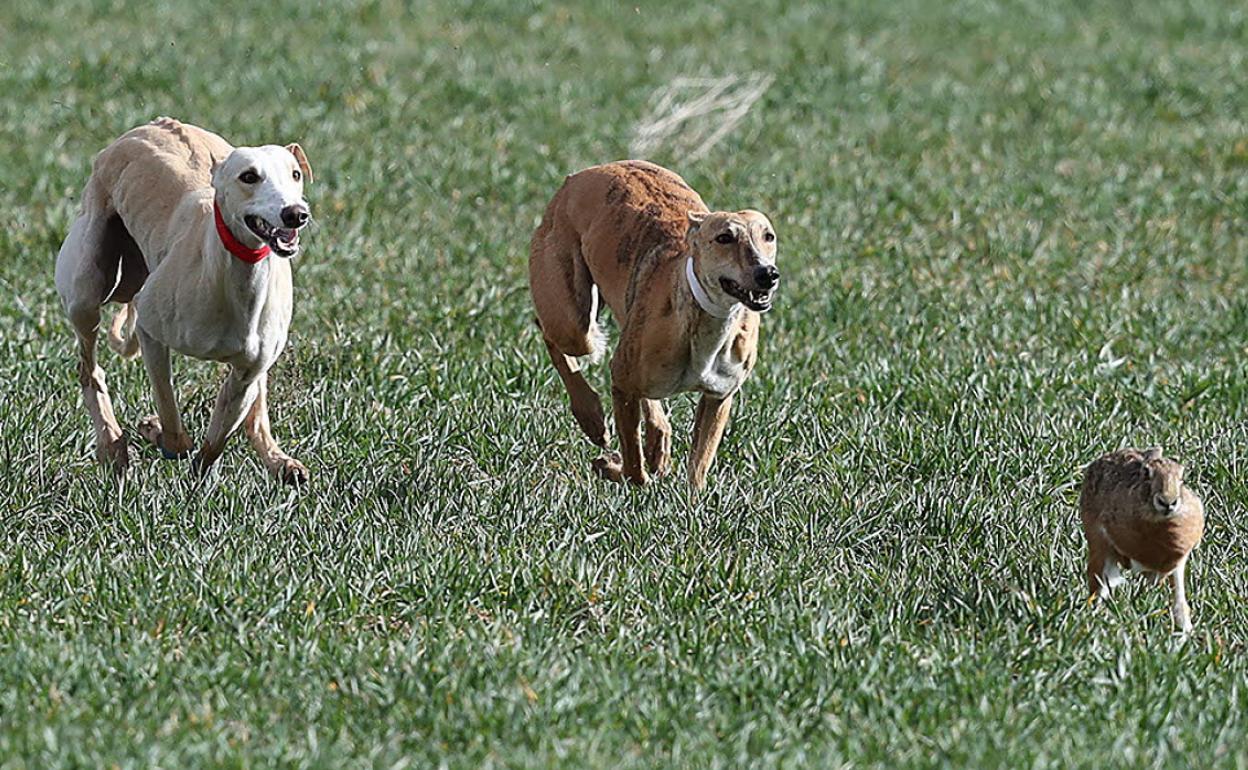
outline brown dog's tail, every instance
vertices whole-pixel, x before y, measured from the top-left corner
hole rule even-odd
[[[122,357],[128,359],[134,358],[139,352],[139,342],[134,330],[137,318],[137,309],[134,301],[124,305],[113,317],[107,337],[108,346],[116,353]]]

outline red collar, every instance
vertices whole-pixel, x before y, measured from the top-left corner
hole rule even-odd
[[[270,254],[270,247],[266,244],[257,249],[251,249],[239,241],[228,228],[223,219],[219,205],[215,201],[213,210],[216,229],[220,239],[225,248],[234,256],[245,263],[252,264],[258,263]]]

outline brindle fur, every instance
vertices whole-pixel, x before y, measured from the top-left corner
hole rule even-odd
[[[611,363],[613,408],[622,454],[607,453],[593,464],[602,477],[645,484],[649,474],[662,475],[670,470],[671,429],[661,400],[682,390],[701,393],[688,478],[695,489],[702,487],[726,425],[733,396],[756,362],[760,315],[739,304],[727,319],[716,318],[699,308],[684,277],[685,263],[690,256],[701,275],[728,275],[743,285],[751,284],[750,271],[774,261],[775,241],[768,219],[756,211],[710,212],[700,196],[676,174],[645,161],[625,161],[594,167],[568,177],[547,208],[531,242],[530,287],[545,345],[570,397],[573,416],[591,441],[607,450],[608,434],[600,397],[581,374],[582,359],[602,352],[596,317],[605,304],[622,329]],[[719,246],[713,240],[715,227],[746,234],[734,248]],[[727,297],[716,282],[706,290]],[[640,425],[647,429],[643,449]]]

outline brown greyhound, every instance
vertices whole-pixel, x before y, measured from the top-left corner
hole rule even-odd
[[[581,373],[584,360],[600,358],[605,344],[597,323],[601,296],[620,326],[620,338],[611,362],[613,409],[622,453],[608,453],[593,462],[594,469],[606,479],[646,484],[648,473],[661,476],[670,470],[671,430],[661,399],[679,392],[700,392],[688,476],[692,488],[701,490],[726,425],[733,397],[756,363],[760,315],[770,309],[779,281],[774,230],[765,215],[753,210],[710,212],[698,194],[675,173],[645,161],[629,160],[593,167],[569,176],[553,198],[531,240],[530,288],[547,349],[570,397],[572,414],[591,441],[606,450],[608,437],[600,398]],[[645,420],[644,467],[640,425]]]

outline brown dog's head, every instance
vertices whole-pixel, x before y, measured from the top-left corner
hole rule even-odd
[[[1145,470],[1149,479],[1151,501],[1155,511],[1164,516],[1171,516],[1178,512],[1183,484],[1184,467],[1175,460],[1164,458],[1159,446],[1146,450],[1143,457]]]
[[[776,235],[767,217],[753,209],[736,212],[689,212],[688,243],[695,262],[696,272],[703,288],[713,300],[726,306],[739,302],[751,310],[762,313],[770,310],[780,276],[776,265]]]

